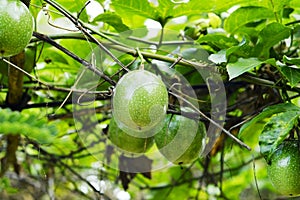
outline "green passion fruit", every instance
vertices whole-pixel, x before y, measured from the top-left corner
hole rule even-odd
[[[112,102],[113,106],[113,115],[117,124],[122,130],[131,135],[137,137],[148,137],[152,136],[162,128],[168,104],[168,93],[165,85],[159,77],[149,71],[143,70],[135,70],[127,73],[119,80],[114,90],[113,98]]]
[[[15,55],[19,53],[27,46],[30,41],[33,32],[34,24],[33,17],[30,12],[26,5],[19,0],[1,0],[0,3],[0,57],[9,57]]]
[[[112,118],[109,125],[108,133],[108,137],[113,144],[117,147],[117,149],[126,154],[139,154],[147,152],[153,145],[154,141],[153,137],[147,138],[140,138],[134,137],[126,133],[119,128],[116,123],[114,119]]]
[[[198,122],[182,115],[176,115],[168,114],[165,120],[164,126],[162,130],[155,135],[155,141],[156,145],[163,156],[167,158],[172,163],[179,165],[189,164],[198,158],[203,150],[206,136],[206,130],[205,126],[202,122]]]
[[[276,190],[282,194],[292,196],[300,196],[300,158],[299,141],[293,140],[288,140],[280,144],[278,148],[270,158],[270,162],[267,167],[268,176],[276,189]]]

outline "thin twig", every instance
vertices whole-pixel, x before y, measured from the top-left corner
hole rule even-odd
[[[189,105],[198,113],[204,118],[209,121],[214,125],[219,128],[227,135],[231,138],[241,146],[245,148],[250,151],[251,151],[251,149],[248,145],[244,143],[232,134],[219,124],[213,120],[211,119],[202,112],[195,106],[192,103],[178,95],[170,91],[169,92],[170,94],[178,98],[183,101]]]
[[[57,160],[62,166],[68,169],[68,170],[82,181],[86,183],[94,192],[99,194],[105,196],[105,194],[100,192],[101,191],[99,191],[88,181],[84,178],[78,173],[74,170],[71,168],[73,167],[71,167],[60,160]]]
[[[220,171],[219,171],[211,173],[207,172],[206,172],[199,176],[196,176],[189,179],[184,179],[183,181],[179,182],[175,182],[174,184],[170,184],[155,186],[146,185],[144,186],[138,186],[140,190],[147,190],[145,189],[152,190],[160,190],[176,186],[179,186],[188,183],[190,183],[195,180],[201,180],[206,177],[209,176],[214,177],[214,178],[220,175]],[[225,169],[224,168],[223,173],[230,173],[234,171],[240,170],[241,168],[250,164],[253,162],[253,158],[255,160],[261,159],[263,157],[261,156],[257,156],[259,157],[251,158],[251,159],[247,161],[242,163],[242,164],[230,169]]]
[[[23,73],[32,79],[43,85],[48,86],[46,87],[50,86],[46,83],[45,83],[42,81],[36,78],[27,72],[23,69],[13,63],[8,60],[4,58],[2,58],[3,61],[15,68]]]
[[[77,32],[78,33],[69,33],[59,34],[55,34],[48,36],[51,37],[53,39],[73,39],[86,40],[86,36],[85,38],[81,33]],[[193,45],[194,43],[195,42],[191,41],[173,40],[171,41],[162,41],[161,45],[164,46],[172,46]],[[156,42],[141,39],[133,36],[130,36],[126,38],[126,39],[150,45],[156,46],[159,44]],[[98,35],[105,39],[111,43],[122,46],[126,47],[126,45],[124,44],[122,44],[108,37],[109,36],[104,37],[94,30],[91,30],[92,32],[92,34]],[[100,32],[106,35],[110,35],[116,37],[120,37],[118,34],[110,32]],[[37,42],[38,40],[39,39],[33,38],[32,38],[30,42]],[[89,27],[85,27],[90,30],[92,28]],[[102,43],[105,45],[106,45],[104,42]]]
[[[203,69],[207,68],[212,66],[208,63],[201,63],[197,62],[189,61],[183,58],[170,57],[168,56],[153,53],[149,52],[140,51],[140,53],[144,58],[148,58],[163,61],[170,63],[176,63],[179,65],[190,67],[194,67],[196,66]],[[123,45],[113,43],[101,42],[101,44],[108,48],[108,47],[118,51],[126,53],[135,57],[139,56],[138,55],[138,51],[137,53],[136,49],[130,48]],[[82,36],[77,33],[76,34],[72,33],[73,34],[61,35],[53,35],[47,36],[53,40],[60,39],[77,39],[86,40],[86,37]],[[180,45],[179,41],[170,41],[170,43],[163,43],[163,45],[170,45],[174,43],[178,43]],[[94,43],[97,44],[98,40],[94,38],[96,40],[93,40],[89,39],[89,41]],[[36,42],[36,39],[32,39],[31,42]]]
[[[112,85],[113,85],[117,84],[106,75],[94,66],[89,62],[79,57],[64,47],[57,43],[49,37],[46,35],[36,32],[34,32],[33,35],[41,40],[46,42],[50,44],[63,52],[72,58],[80,63],[88,69],[100,77],[104,79]]]
[[[92,42],[94,42],[108,55],[120,66],[127,71],[129,70],[127,69],[126,69],[123,63],[116,57],[100,42],[89,32],[86,29],[78,18],[76,18],[62,7],[57,3],[51,0],[43,0],[52,6],[59,11],[73,23],[83,34],[90,38]]]
[[[253,153],[252,155],[253,169],[253,173],[256,187],[260,200],[262,200],[262,198],[259,188],[257,180],[256,172],[255,159]]]

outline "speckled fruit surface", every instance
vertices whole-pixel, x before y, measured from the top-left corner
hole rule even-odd
[[[181,165],[188,164],[199,158],[200,154],[203,149],[206,135],[206,131],[205,126],[202,122],[197,122],[193,120],[183,116],[179,115],[173,115],[169,114],[165,120],[165,124],[163,128],[160,132],[155,135],[155,142],[158,148],[162,155],[168,159],[172,163]]]
[[[267,166],[268,175],[271,181],[278,192],[282,194],[292,196],[296,196],[300,195],[300,154],[298,141],[285,141],[281,144],[280,144],[278,148],[272,156],[271,159],[271,163]]]
[[[109,125],[108,133],[108,137],[113,144],[121,151],[128,154],[137,154],[144,153],[152,147],[154,143],[153,137],[147,138],[140,138],[134,137],[126,133],[119,128],[116,123],[114,119],[112,118]]]
[[[168,93],[165,85],[159,77],[149,71],[143,70],[136,70],[127,73],[119,80],[115,88],[113,98],[113,115],[119,127],[127,133],[137,137],[149,137],[162,127],[168,104]],[[147,132],[147,135],[141,134]]]
[[[21,52],[28,44],[31,38],[33,31],[34,23],[33,18],[31,14],[25,4],[24,4],[19,0],[1,0],[0,3],[0,57],[9,57],[17,54]]]

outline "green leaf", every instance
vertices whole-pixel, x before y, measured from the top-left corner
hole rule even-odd
[[[112,4],[111,4],[114,9],[116,13],[120,14],[122,16],[131,15],[129,14],[137,15],[152,19],[156,20],[158,17],[157,11],[156,11],[155,7],[150,4],[147,0],[141,0],[137,1],[133,0],[112,0]]]
[[[237,77],[244,73],[249,71],[259,66],[264,63],[269,63],[274,64],[276,60],[272,59],[266,60],[265,61],[261,61],[256,58],[249,58],[245,59],[243,58],[239,58],[237,62],[233,63],[229,63],[227,66],[227,70],[229,75],[229,80],[233,80],[232,79]]]
[[[263,4],[260,1],[258,4],[258,2],[254,4],[253,2],[246,0],[225,0],[221,1],[219,0],[215,0],[203,1],[199,2],[199,0],[191,0],[187,3],[179,3],[173,4],[173,6],[170,10],[172,14],[171,16],[177,17],[179,16],[188,15],[186,16],[193,15],[198,15],[199,13],[208,12],[219,12],[226,11],[233,6],[238,4],[249,5],[259,5]],[[167,2],[176,2],[174,1],[164,1]]]
[[[281,68],[280,66],[280,71],[289,82],[291,86],[292,87],[298,86],[297,85],[300,81],[300,69],[298,68],[296,68],[288,66],[282,66]]]
[[[292,58],[288,57],[285,55],[284,54],[283,60],[285,64],[300,65],[300,58]]]
[[[134,1],[136,0],[112,0],[112,6],[116,12],[122,16],[124,20],[129,17],[133,20],[132,17],[133,15],[138,16],[143,16],[141,17],[152,19],[159,22],[164,26],[168,19],[184,16],[199,15],[199,13],[210,12],[214,12],[219,11],[217,12],[225,11],[234,5],[238,3],[243,3],[247,5],[250,3],[246,0],[242,1],[238,0],[224,0],[222,1],[216,0],[201,2],[197,0],[191,0],[186,3],[179,1],[174,1],[158,0],[158,5],[154,5],[150,3],[146,0]]]
[[[291,29],[277,22],[273,22],[273,23],[267,25],[259,34],[259,39],[256,50],[259,51],[261,51],[264,56],[265,54],[265,57],[269,57],[269,49],[280,42],[281,41],[287,38],[291,35]]]
[[[288,111],[277,114],[271,117],[264,127],[261,134],[259,138],[260,150],[262,154],[265,158],[268,163],[270,161],[269,160],[272,155],[278,146],[287,137],[298,121],[299,115],[300,115],[300,111],[296,111]]]
[[[269,9],[264,7],[259,7],[252,6],[248,7],[242,7],[233,12],[225,21],[224,28],[227,32],[232,33],[233,33],[237,32],[240,28],[244,26],[248,23],[258,21],[264,19],[270,19],[274,18],[274,14],[273,14],[272,10]]]
[[[120,16],[114,13],[111,13],[107,12],[102,14],[101,14],[96,17],[93,21],[94,22],[100,21],[108,24],[114,28],[117,32],[121,32],[129,30],[128,26],[125,25],[122,20]]]
[[[209,60],[217,64],[226,63],[227,61],[226,54],[226,50],[222,50],[216,53],[217,54],[212,54],[209,56]]]
[[[287,38],[289,37],[291,33],[291,29],[277,22],[272,22],[274,23],[269,24],[259,33],[260,40],[258,41],[264,45],[264,47],[268,48],[273,46],[282,40]]]
[[[192,15],[196,15],[199,13],[208,12],[213,10],[213,8],[226,5],[226,2],[222,2],[222,4],[218,3],[218,1],[206,1],[205,3],[201,3],[200,4],[198,0],[191,0],[187,3],[173,3],[176,1],[170,1],[160,0],[158,8],[161,10],[161,5],[163,9],[161,13],[165,16],[169,17],[173,17],[173,18],[185,15],[188,16]],[[230,2],[229,0],[226,1]]]
[[[249,58],[252,57],[257,57],[258,54],[257,53],[254,49],[249,38],[245,37],[238,45],[234,46],[231,47],[226,50],[226,55],[228,58],[232,58],[232,56],[237,57]]]
[[[242,140],[251,142],[254,140],[253,144],[257,144],[258,136],[262,131],[265,125],[273,115],[280,113],[287,112],[291,112],[295,113],[296,112],[300,112],[300,108],[291,103],[281,103],[283,104],[278,104],[270,106],[266,108],[259,114],[246,123],[240,128],[239,133],[239,138],[244,139]]]
[[[177,13],[177,16],[181,16],[180,12],[176,13],[176,12],[173,12],[178,8],[182,6],[182,4],[177,4],[177,7],[172,1],[158,0],[158,4],[157,8],[158,16],[157,16],[160,21],[163,25],[166,23],[169,18],[176,17],[176,15]]]
[[[56,0],[56,4],[58,4],[70,11],[73,12],[78,12],[83,8],[84,8],[85,5],[87,1],[85,0],[75,0],[77,1],[73,0]]]
[[[226,49],[233,46],[238,45],[239,42],[233,37],[229,37],[225,35],[221,34],[208,34],[204,36],[199,38],[197,41],[198,42],[201,44],[202,43],[208,43],[209,45],[219,49]]]

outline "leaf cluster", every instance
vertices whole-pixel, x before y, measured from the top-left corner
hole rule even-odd
[[[12,111],[9,109],[4,109],[0,108],[0,129],[1,134],[19,134],[29,138],[36,141],[37,142],[43,144],[51,144],[54,138],[56,137],[57,133],[57,129],[55,125],[50,125],[45,118],[41,118],[37,113],[23,114],[17,111]]]

